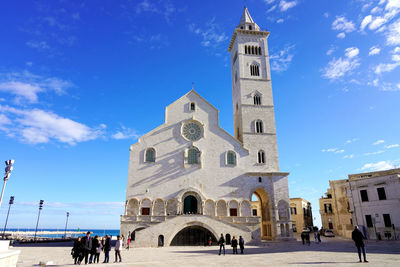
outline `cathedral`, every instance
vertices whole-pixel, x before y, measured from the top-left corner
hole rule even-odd
[[[245,6],[239,25],[235,29],[228,48],[231,59],[234,131],[234,137],[219,126],[218,110],[196,92],[192,90],[165,108],[165,123],[139,138],[138,142],[130,147],[130,153],[125,211],[120,220],[120,232],[126,237],[130,235],[133,244],[138,247],[145,247],[187,245],[206,245],[210,240],[214,244],[222,233],[228,245],[233,236],[242,236],[247,244],[256,244],[264,240],[283,240],[292,238],[292,228],[289,209],[288,172],[280,172],[267,40],[269,32],[261,30],[254,21]]]

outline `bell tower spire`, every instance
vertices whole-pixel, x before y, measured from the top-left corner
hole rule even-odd
[[[241,19],[239,24],[235,29],[229,45],[228,50],[231,54],[232,87],[233,101],[235,138],[242,142],[244,146],[249,150],[250,158],[254,163],[254,172],[279,172],[279,164],[276,133],[270,69],[268,47],[267,39],[270,32],[260,30],[260,28],[254,21],[246,7],[244,7]]]

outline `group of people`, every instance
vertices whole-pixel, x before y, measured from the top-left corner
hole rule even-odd
[[[111,237],[107,235],[103,238],[99,239],[97,235],[93,238],[90,236],[92,232],[87,232],[85,237],[80,237],[75,241],[72,249],[71,254],[74,260],[74,264],[80,265],[84,259],[85,264],[99,263],[100,259],[100,254],[103,250],[104,254],[104,259],[103,263],[109,263],[109,254],[111,250]],[[117,240],[115,246],[115,262],[119,261],[120,262],[122,261],[120,252],[122,249],[122,242],[120,236],[117,236]]]
[[[304,245],[306,244],[310,245],[310,235],[311,229],[306,229],[302,231],[301,236],[302,244]],[[315,230],[314,228],[314,237],[315,243],[321,243],[321,236],[320,229],[319,231],[317,227]]]
[[[242,255],[244,252],[244,240],[242,236],[239,237],[239,239],[238,241],[234,235],[231,241],[231,246],[233,250],[233,254],[238,254],[238,249],[237,251],[238,244]],[[222,233],[218,241],[219,249],[219,255],[221,255],[222,250],[224,255],[225,255],[225,244],[226,242],[223,234]]]

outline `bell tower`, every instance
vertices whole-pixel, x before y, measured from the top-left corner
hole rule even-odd
[[[249,166],[254,166],[254,171],[271,172],[279,172],[279,163],[273,101],[268,48],[267,40],[269,32],[261,30],[259,26],[255,23],[246,7],[244,7],[243,13],[239,24],[235,29],[229,45],[228,51],[231,55],[232,87],[233,100],[234,132],[235,138],[241,141],[245,147],[250,151],[250,160],[255,163]]]

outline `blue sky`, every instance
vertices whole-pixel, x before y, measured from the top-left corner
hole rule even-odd
[[[117,1],[2,1],[0,8],[0,159],[15,158],[15,168],[7,185],[0,218],[5,218],[9,196],[14,194],[15,202],[9,220],[9,227],[35,227],[39,199],[45,200],[40,227],[64,228],[66,211],[71,213],[69,226],[85,228],[119,228],[119,215],[123,213],[128,166],[128,148],[142,135],[163,123],[165,107],[190,90],[193,82],[196,90],[220,111],[220,125],[233,135],[230,59],[227,49],[231,35],[240,18],[245,1],[179,1],[157,0]],[[247,0],[245,4],[258,25],[271,32],[269,43],[281,171],[289,171],[290,197],[302,197],[312,202],[314,215],[319,223],[318,200],[327,189],[329,180],[346,178],[347,174],[392,168],[400,164],[399,116],[400,84],[400,0],[365,1],[291,0]]]

